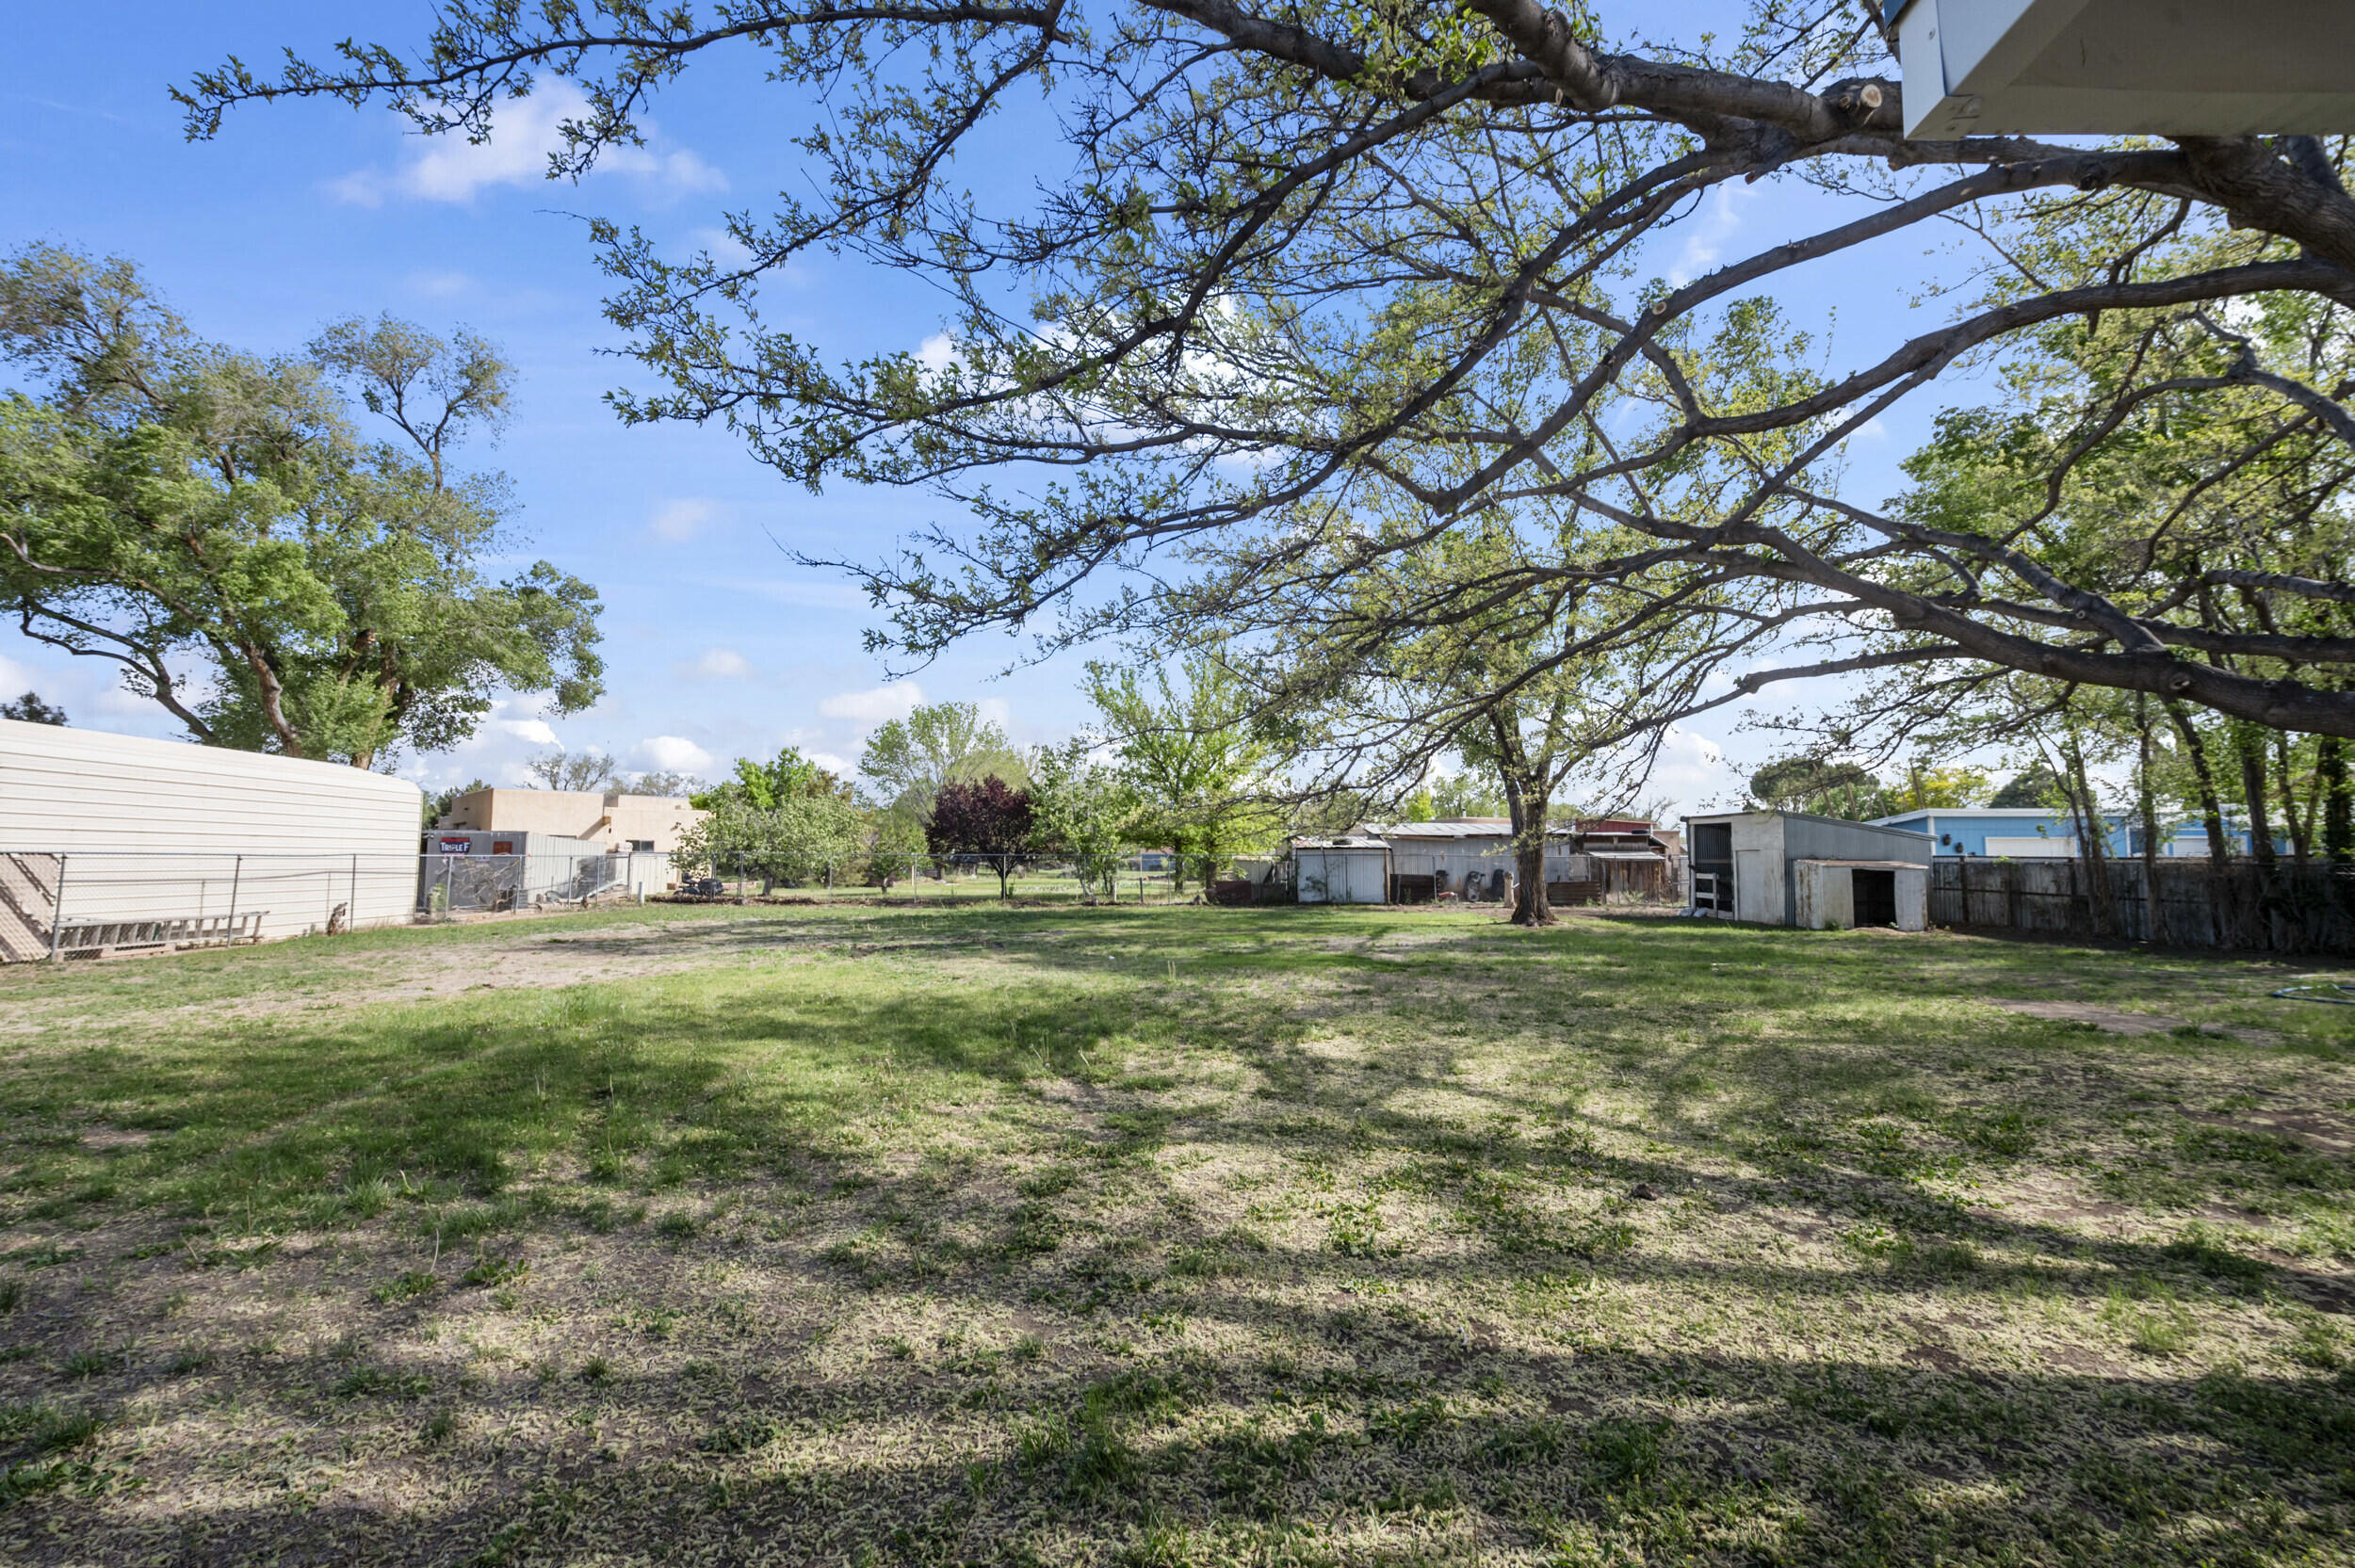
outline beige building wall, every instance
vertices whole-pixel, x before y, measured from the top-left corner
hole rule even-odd
[[[434,826],[438,828],[550,833],[577,838],[616,853],[635,849],[666,854],[677,849],[686,830],[707,815],[691,807],[684,799],[626,794],[491,787],[460,795]]]

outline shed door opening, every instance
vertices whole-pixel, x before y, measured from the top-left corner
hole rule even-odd
[[[1859,868],[1852,871],[1852,903],[1854,922],[1857,926],[1896,926],[1897,920],[1893,870]]]
[[[1733,912],[1733,858],[1731,823],[1703,823],[1695,825],[1691,866],[1696,878],[1693,907],[1711,909],[1730,914]],[[1699,878],[1713,877],[1713,884]]]

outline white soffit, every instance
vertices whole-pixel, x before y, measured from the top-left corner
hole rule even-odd
[[[2355,131],[2355,0],[1883,0],[1885,19],[1895,22],[1905,80],[1906,136],[1934,141],[1987,133],[2110,136],[2323,134]]]

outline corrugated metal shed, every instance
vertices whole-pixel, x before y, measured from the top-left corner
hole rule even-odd
[[[1691,898],[1693,908],[1762,924],[1787,926],[1799,922],[1794,864],[1802,861],[1896,862],[1926,867],[1935,843],[1928,835],[1861,822],[1776,810],[1707,814],[1684,818],[1693,881]]]
[[[1361,835],[1346,835],[1331,838],[1296,838],[1291,843],[1295,870],[1295,897],[1300,903],[1345,903],[1382,904],[1389,901],[1390,849],[1381,839]]]
[[[1793,862],[1794,924],[1810,929],[1837,929],[1863,926],[1891,926],[1902,930],[1918,931],[1926,929],[1928,865],[1907,861],[1799,860]]]
[[[1425,879],[1432,886],[1420,896],[1450,895],[1500,898],[1519,872],[1510,819],[1472,817],[1359,827],[1358,833],[1390,845],[1393,873],[1405,887]],[[1546,835],[1544,880],[1566,888],[1561,897],[1591,897],[1641,884],[1647,891],[1666,883],[1672,866],[1648,822],[1628,817],[1550,822]],[[1631,877],[1636,861],[1650,861],[1657,872]],[[1616,871],[1598,867],[1597,861],[1612,861]],[[1590,885],[1584,896],[1567,890]]]
[[[223,919],[235,908],[245,934],[275,938],[326,928],[407,922],[414,912],[421,790],[412,783],[345,766],[63,727],[0,719],[0,956],[24,956],[28,924],[50,925]]]

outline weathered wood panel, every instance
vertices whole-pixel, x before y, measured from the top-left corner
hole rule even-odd
[[[2109,895],[2100,896],[2090,868],[2078,859],[1992,860],[1943,856],[1933,863],[1929,902],[1932,924],[2292,954],[2355,954],[2355,875],[2323,865],[2282,864],[2268,873],[2252,861],[2235,861],[2219,876],[2205,860],[2167,859],[2156,862],[2155,901],[2144,864],[2138,860],[2104,862]]]

